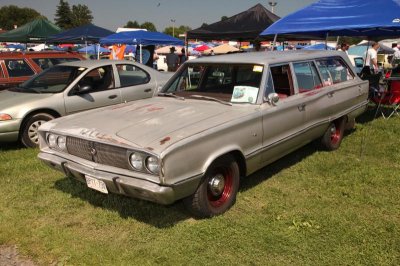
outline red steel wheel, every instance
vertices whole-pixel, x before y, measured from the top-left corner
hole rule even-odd
[[[321,139],[321,143],[323,148],[327,150],[334,150],[338,149],[340,145],[343,138],[345,125],[345,119],[341,118],[336,120],[331,123]]]
[[[206,172],[199,186],[194,194],[184,199],[185,206],[196,216],[200,218],[206,218],[221,214],[227,211],[235,202],[237,193],[239,186],[239,168],[238,164],[233,156],[228,154],[215,160],[210,166]]]

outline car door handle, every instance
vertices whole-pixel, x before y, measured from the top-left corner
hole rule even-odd
[[[151,92],[153,90],[150,88],[146,89],[145,88],[144,92]]]
[[[110,99],[114,99],[118,96],[116,95],[111,95],[107,97]]]
[[[300,105],[299,104],[298,109],[300,112],[305,111],[306,104],[304,103]]]

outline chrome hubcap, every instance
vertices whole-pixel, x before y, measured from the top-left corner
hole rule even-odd
[[[221,195],[224,190],[225,184],[225,180],[223,175],[221,174],[217,174],[209,180],[209,183],[208,183],[210,191],[213,196],[217,196]]]
[[[47,121],[41,120],[37,121],[36,121],[29,126],[28,131],[28,136],[31,141],[36,144],[38,144],[39,140],[38,135],[38,130],[39,126],[46,122]]]
[[[336,134],[336,127],[334,124],[331,128],[331,133],[332,135]]]

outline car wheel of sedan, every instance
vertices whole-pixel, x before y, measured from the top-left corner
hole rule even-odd
[[[206,218],[221,214],[228,210],[235,202],[237,193],[239,186],[239,167],[232,155],[227,155],[218,159],[214,162],[212,164],[207,171],[200,185],[194,194],[184,200],[185,206],[195,215],[201,218]]]
[[[23,126],[21,138],[21,142],[27,147],[36,147],[39,145],[39,141],[38,130],[39,126],[48,121],[54,119],[54,117],[48,114],[44,113],[39,113],[34,115],[33,115],[27,119]]]
[[[338,149],[340,145],[343,138],[345,125],[345,120],[343,119],[338,119],[331,123],[322,138],[321,142],[323,147],[327,150],[334,150]]]

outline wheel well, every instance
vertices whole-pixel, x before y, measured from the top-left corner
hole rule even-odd
[[[232,155],[235,159],[238,164],[240,173],[240,177],[245,177],[247,172],[247,168],[245,159],[243,155],[240,151],[236,150],[230,152],[220,156],[218,158],[222,157],[228,154]]]
[[[39,113],[44,113],[52,115],[55,118],[61,117],[61,115],[57,112],[51,109],[38,109],[40,110],[35,110],[25,115],[21,124],[19,132],[19,138],[21,137],[21,133],[28,119],[32,116]]]

